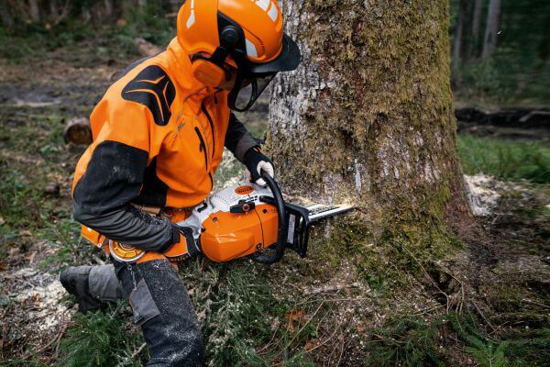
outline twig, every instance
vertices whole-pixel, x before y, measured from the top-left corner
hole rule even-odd
[[[337,360],[336,366],[339,366],[345,349],[345,343],[346,345],[345,341],[342,341],[342,347],[341,352],[339,356],[338,361]]]
[[[322,301],[318,308],[316,310],[309,319],[296,334],[287,345],[289,347],[292,343],[300,334],[305,328],[313,319],[319,311],[324,304],[324,301]]]
[[[449,311],[448,306],[449,300],[449,296],[443,291],[441,289],[435,281],[429,274],[425,268],[415,256],[404,246],[401,247],[416,261],[423,271],[429,281],[438,289],[440,293],[444,295],[446,300],[447,306],[446,312],[448,313]]]
[[[533,301],[532,301],[528,299],[523,299],[522,301],[532,304],[548,309],[550,309],[550,307],[546,305]]]
[[[272,343],[275,338],[276,335],[278,330],[279,330],[281,323],[278,324],[269,342],[263,347],[259,349],[256,353],[260,354],[262,351],[267,350]]]
[[[432,311],[434,311],[443,307],[442,305],[437,305],[437,306],[430,308],[425,309],[420,311],[417,313],[410,315],[413,316],[418,316],[423,315]]]
[[[318,345],[306,351],[306,353],[309,353],[319,348],[324,345],[330,340],[332,340],[340,328],[342,324],[342,322],[340,322],[333,332],[325,341]]]
[[[55,343],[59,341],[65,332],[67,328],[69,323],[68,322],[63,325],[63,326],[60,333],[57,334],[55,338],[51,339],[48,343],[34,352],[36,354],[41,353],[47,350]],[[28,353],[22,357],[22,359],[26,359],[32,356],[34,354],[30,353]]]
[[[122,367],[132,360],[138,355],[139,355],[146,346],[146,343],[143,343],[138,349],[134,351],[132,355],[127,357],[121,362],[116,366],[118,367]]]
[[[55,352],[55,358],[53,359],[57,360],[59,355],[59,349],[61,341],[62,338],[65,333],[69,323],[67,321],[63,327],[60,333],[58,338],[56,347]]]
[[[322,287],[310,290],[311,291],[306,291],[305,290],[304,295],[312,295],[321,293],[325,293],[335,291],[337,291],[348,288],[357,288],[361,285],[360,284],[359,282],[355,282],[351,284],[337,284],[335,285]]]
[[[472,303],[474,307],[478,313],[492,330],[495,331],[496,329],[494,325],[486,318],[484,314],[473,300]]]
[[[105,261],[104,261],[98,257],[98,256],[94,254],[95,255],[92,255],[93,260],[99,265],[105,265]]]
[[[329,299],[325,299],[324,302],[348,302],[361,301],[371,299],[370,297],[360,297],[358,298],[341,298]],[[316,302],[319,300],[308,300],[299,303],[296,305],[302,305]]]

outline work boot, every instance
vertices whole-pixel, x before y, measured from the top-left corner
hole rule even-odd
[[[72,295],[76,296],[78,303],[80,312],[85,313],[101,309],[102,304],[98,299],[94,298],[90,292],[89,281],[89,277],[92,267],[90,266],[80,266],[76,267],[70,267],[63,270],[60,274],[60,281],[64,288]]]

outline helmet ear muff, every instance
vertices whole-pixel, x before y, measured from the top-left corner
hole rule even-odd
[[[222,86],[225,81],[226,75],[225,71],[219,66],[208,60],[204,59],[198,59],[193,62],[192,67],[192,71],[194,78],[203,84],[209,87],[218,88]]]
[[[192,65],[192,72],[195,78],[203,84],[210,87],[219,88],[225,82],[226,74],[222,66],[229,55],[232,52],[240,38],[238,31],[235,27],[230,25],[223,28],[220,33],[220,44],[211,57],[207,59],[201,57],[194,61]]]

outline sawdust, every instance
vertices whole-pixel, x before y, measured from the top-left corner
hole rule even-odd
[[[33,265],[29,265],[11,273],[3,273],[0,282],[0,288],[5,295],[2,299],[4,304],[4,317],[0,322],[0,329],[4,331],[5,341],[15,350],[20,352],[32,350],[38,350],[60,334],[77,310],[67,307],[62,301],[63,297],[67,294],[60,282],[56,274],[52,274],[38,268]]]
[[[25,326],[30,330],[34,330],[44,332],[49,332],[55,329],[61,322],[70,318],[72,314],[71,310],[67,306],[60,304],[60,300],[67,294],[60,282],[55,278],[45,286],[38,285],[25,290],[16,297],[16,302],[23,304],[30,302],[35,306],[29,312],[28,319],[31,321]],[[39,273],[35,273],[35,279],[44,276]]]
[[[472,212],[477,216],[484,217],[492,215],[498,207],[499,201],[503,194],[511,192],[520,192],[526,190],[521,185],[512,183],[499,181],[493,177],[482,174],[471,176],[465,175],[464,177],[467,194]]]

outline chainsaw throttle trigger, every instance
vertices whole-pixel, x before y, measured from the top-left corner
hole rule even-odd
[[[255,203],[253,202],[249,202],[241,200],[239,203],[230,207],[230,212],[236,214],[242,214],[247,213],[255,209]]]

